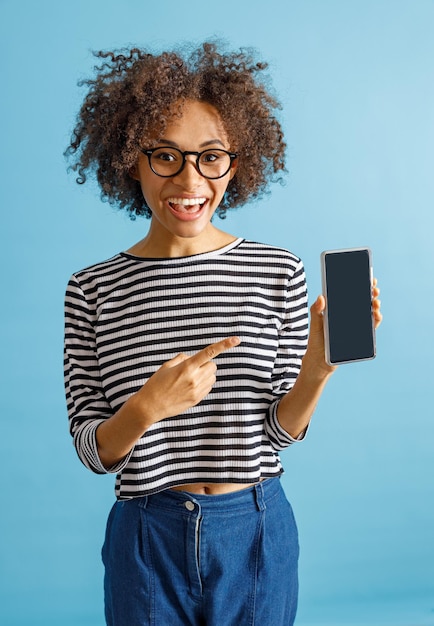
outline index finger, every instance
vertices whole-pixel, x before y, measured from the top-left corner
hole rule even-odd
[[[189,361],[198,367],[199,367],[212,360],[217,356],[233,347],[239,345],[241,341],[239,337],[233,336],[209,345],[192,356]]]

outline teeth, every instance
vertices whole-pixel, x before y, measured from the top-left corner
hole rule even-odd
[[[206,202],[206,198],[201,197],[199,198],[183,198],[171,197],[167,199],[167,201],[172,204],[186,206],[191,206],[199,204],[204,204],[202,203]]]

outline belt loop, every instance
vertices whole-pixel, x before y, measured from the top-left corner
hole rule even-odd
[[[259,511],[264,511],[266,508],[264,496],[264,492],[262,482],[259,482],[259,483],[255,485],[255,489],[256,503]]]
[[[148,496],[146,495],[144,496],[142,496],[139,500],[139,504],[140,508],[146,509],[147,508],[148,500]]]

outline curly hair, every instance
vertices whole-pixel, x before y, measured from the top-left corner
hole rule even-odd
[[[87,85],[88,91],[77,117],[70,144],[64,153],[71,163],[69,168],[78,173],[76,182],[82,185],[90,174],[96,176],[103,200],[128,211],[132,219],[139,215],[151,216],[151,212],[144,199],[139,183],[130,174],[138,159],[140,143],[158,138],[174,115],[174,108],[187,100],[203,101],[215,107],[221,118],[232,149],[239,155],[237,172],[231,180],[217,212],[220,217],[224,217],[227,209],[234,208],[262,195],[279,172],[285,170],[284,156],[286,147],[281,126],[274,112],[282,107],[266,86],[266,81],[260,74],[269,64],[254,61],[253,52],[243,49],[233,53],[220,52],[215,42],[204,42],[201,47],[188,53],[166,52],[156,55],[137,48],[92,53],[104,62],[95,68],[97,77],[80,81],[78,86]]]

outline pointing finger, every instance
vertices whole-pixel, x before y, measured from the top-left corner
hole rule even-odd
[[[199,367],[210,361],[222,353],[240,344],[240,340],[239,337],[230,337],[215,343],[211,344],[198,352],[189,359],[190,363],[191,363]]]

